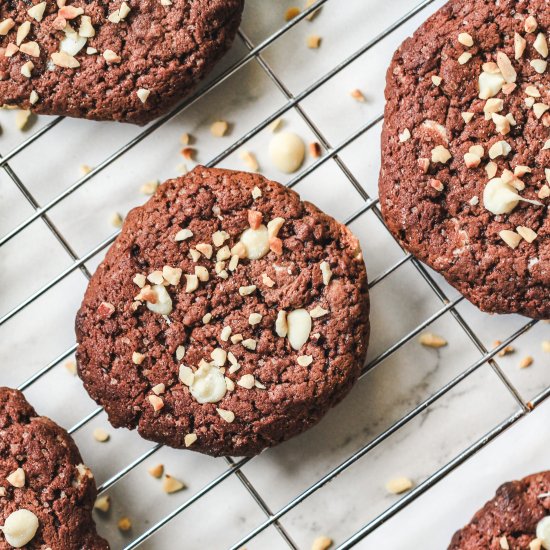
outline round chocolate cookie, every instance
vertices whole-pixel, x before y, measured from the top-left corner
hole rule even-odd
[[[254,455],[303,431],[314,424],[348,393],[360,373],[367,347],[369,304],[366,271],[358,242],[349,230],[285,187],[256,174],[198,167],[184,177],[167,181],[145,205],[130,211],[120,234],[90,282],[76,320],[78,371],[90,396],[105,408],[114,427],[136,428],[143,437],[175,447],[187,447],[210,455]]]
[[[239,26],[244,0],[70,0],[66,3],[53,0],[30,0],[24,2],[0,2],[0,105],[15,105],[42,114],[50,114],[99,120],[113,120],[143,124],[160,115],[184,97],[209,71],[231,44]]]
[[[508,482],[499,487],[494,498],[475,514],[470,523],[454,535],[447,550],[539,550],[550,547],[550,472],[547,471],[529,476],[519,481]]]
[[[550,318],[550,218],[548,211],[550,192],[550,92],[548,62],[548,35],[550,28],[550,11],[546,0],[452,0],[433,15],[395,53],[387,74],[385,121],[382,138],[382,165],[379,183],[381,208],[388,227],[406,249],[440,273],[469,300],[484,311],[502,313],[518,313],[541,319]]]
[[[96,487],[92,473],[84,464],[75,443],[66,431],[47,418],[38,416],[19,391],[3,387],[0,391],[0,525],[0,550],[15,548],[63,550],[104,550],[109,548],[107,542],[98,535],[92,517],[92,509],[96,496]]]

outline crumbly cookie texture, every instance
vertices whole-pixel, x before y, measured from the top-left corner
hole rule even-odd
[[[183,98],[205,75],[231,44],[238,28],[244,0],[130,0],[111,2],[100,0],[70,0],[66,1],[32,0],[27,2],[0,2],[0,104],[13,105],[39,113],[61,115],[98,120],[113,120],[143,124],[158,116]]]
[[[435,13],[395,53],[387,74],[385,122],[382,139],[382,165],[379,183],[382,212],[390,230],[408,250],[439,272],[472,302],[486,312],[519,313],[535,318],[550,318],[548,291],[550,284],[550,218],[548,211],[550,196],[550,97],[548,62],[550,15],[547,0],[453,0]]]
[[[519,481],[514,481],[503,484],[497,491],[495,497],[476,513],[469,524],[462,529],[455,533],[447,550],[541,550],[542,539],[538,538],[545,535],[538,526],[542,519],[542,526],[550,514],[550,472],[543,472],[526,477]],[[550,542],[546,538],[545,543]]]
[[[368,294],[366,272],[358,241],[346,228],[285,187],[256,174],[198,167],[185,177],[167,181],[145,205],[130,212],[121,233],[91,281],[76,319],[79,373],[91,397],[104,406],[114,427],[136,428],[143,437],[177,447],[185,447],[212,455],[253,455],[307,429],[348,393],[360,372],[368,343]]]
[[[28,549],[85,550],[106,550],[110,547],[96,532],[91,510],[97,493],[92,473],[83,463],[77,447],[66,431],[47,418],[38,416],[19,391],[3,387],[0,391],[0,525],[4,526],[0,536],[0,549],[6,550],[23,545]]]

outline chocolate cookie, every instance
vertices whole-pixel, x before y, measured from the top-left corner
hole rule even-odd
[[[290,190],[259,175],[198,167],[185,177],[167,181],[145,205],[130,211],[120,234],[90,282],[76,320],[78,371],[90,396],[105,408],[114,427],[136,428],[143,437],[175,447],[187,447],[212,455],[254,455],[303,431],[314,424],[348,393],[360,372],[367,348],[369,303],[365,268],[357,239],[347,229]]]
[[[16,548],[63,550],[102,550],[110,548],[107,542],[97,534],[92,517],[92,508],[97,494],[93,474],[83,463],[77,447],[67,432],[48,418],[38,416],[19,391],[0,387],[0,525],[0,549],[5,550]]]
[[[526,477],[522,480],[503,484],[497,491],[495,497],[476,513],[469,524],[454,535],[447,550],[539,550],[550,547],[550,472],[544,472]]]
[[[99,120],[113,120],[143,124],[160,115],[184,97],[209,71],[231,44],[239,26],[244,0],[77,0],[65,2],[32,0],[0,3],[0,104],[15,105],[42,114],[51,114]]]
[[[440,273],[473,303],[487,312],[518,313],[535,318],[550,318],[548,291],[550,284],[550,218],[548,214],[550,191],[550,89],[547,63],[550,14],[547,0],[452,0],[433,15],[395,53],[387,74],[385,121],[382,139],[382,165],[379,184],[382,212],[390,230],[406,249]]]

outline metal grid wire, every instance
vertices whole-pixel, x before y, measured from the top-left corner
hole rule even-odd
[[[72,264],[1,317],[0,327],[78,269],[90,279],[86,263],[107,248],[117,236],[117,232],[96,245],[84,255],[79,256],[49,217],[49,211],[154,132],[233,75],[250,60],[255,59],[286,99],[285,104],[228,147],[209,162],[208,166],[217,165],[274,121],[293,108],[327,152],[289,181],[288,186],[293,187],[329,160],[334,161],[364,201],[363,206],[344,221],[348,225],[370,210],[383,223],[377,200],[372,198],[339,156],[340,152],[379,123],[384,116],[377,116],[336,145],[332,145],[299,105],[302,101],[434,1],[424,0],[298,94],[294,96],[273,71],[262,55],[263,51],[303,19],[330,0],[318,1],[255,47],[241,30],[238,35],[248,50],[246,54],[208,84],[204,89],[192,95],[166,115],[154,122],[100,163],[88,173],[43,205],[39,204],[8,163],[61,122],[62,117],[55,118],[0,158],[0,165],[34,210],[33,214],[0,238],[0,247],[24,231],[36,220],[41,219],[72,260]],[[229,548],[236,550],[272,525],[290,548],[299,548],[279,520],[322,487],[370,452],[444,396],[483,365],[489,364],[518,404],[518,410],[468,447],[339,545],[338,550],[350,548],[409,504],[542,402],[550,395],[550,386],[526,404],[519,393],[494,361],[495,356],[535,325],[537,321],[530,321],[493,349],[487,349],[457,309],[462,297],[450,300],[425,267],[406,253],[401,259],[370,282],[369,287],[373,288],[405,263],[411,263],[441,302],[441,308],[364,366],[362,376],[397,351],[432,323],[447,313],[451,314],[481,354],[480,358],[381,433],[276,511],[271,509],[242,471],[242,467],[252,459],[234,460],[226,457],[227,468],[190,498],[126,545],[125,550],[136,548],[174,518],[231,476],[235,476],[249,493],[267,518]],[[103,493],[158,451],[163,445],[157,444],[127,465],[98,487],[99,494]],[[20,390],[26,390],[75,352],[76,345],[72,345],[18,386]],[[103,408],[97,408],[73,426],[68,432],[74,433],[100,414]]]

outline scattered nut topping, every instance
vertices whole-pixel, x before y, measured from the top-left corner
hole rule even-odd
[[[511,230],[503,230],[498,233],[500,237],[510,248],[514,249],[518,247],[522,239],[520,235]]]
[[[288,340],[292,348],[297,351],[306,343],[310,336],[312,323],[310,315],[305,309],[296,309],[286,315],[287,335]]]
[[[76,376],[77,372],[77,370],[75,362],[71,360],[72,361],[67,361],[64,365],[68,372],[74,376]]]
[[[225,121],[221,120],[213,123],[210,128],[211,134],[215,137],[222,137],[226,135],[228,131],[229,127],[228,123]]]
[[[97,428],[93,430],[93,436],[96,441],[101,442],[105,442],[109,441],[110,437],[110,436],[104,429],[100,428]]]
[[[427,347],[436,348],[440,348],[445,346],[448,344],[446,340],[440,336],[429,332],[420,335],[419,340],[420,344]]]
[[[110,222],[113,227],[117,228],[121,228],[123,223],[123,218],[121,214],[117,212],[116,212],[112,214]]]
[[[464,52],[459,56],[458,60],[457,60],[460,65],[463,65],[467,63],[472,58],[472,54],[469,52]]]
[[[516,82],[517,74],[510,60],[504,52],[500,51],[497,54],[497,65],[505,81],[509,83]]]
[[[197,276],[198,275],[190,274],[186,274],[185,276],[186,282],[186,286],[185,290],[188,294],[193,292],[198,288],[199,284],[199,280]]]
[[[301,12],[300,8],[296,7],[289,7],[285,12],[284,17],[285,21],[289,21],[293,19],[301,13]]]
[[[402,143],[407,141],[411,138],[411,134],[408,128],[405,128],[402,133],[399,134],[399,141]]]
[[[285,310],[280,310],[278,313],[275,324],[275,328],[276,334],[280,337],[286,337],[288,333],[287,315]]]
[[[102,302],[98,308],[97,311],[98,315],[103,318],[107,318],[111,317],[115,310],[115,309],[114,305],[108,302]]]
[[[492,159],[498,158],[500,156],[506,157],[510,153],[512,149],[510,145],[506,141],[498,141],[491,146],[489,150],[489,157]]]
[[[463,45],[467,47],[472,47],[474,42],[472,37],[469,33],[463,32],[465,33],[460,33],[458,36],[458,42]]]
[[[474,113],[470,112],[462,112],[461,115],[463,119],[466,124],[470,122],[473,118],[474,117]]]
[[[503,357],[509,354],[514,353],[515,350],[513,346],[509,345],[506,345],[502,350],[498,352],[498,357]],[[493,347],[497,347],[501,345],[502,342],[500,340],[496,340],[493,344]]]
[[[156,191],[158,187],[159,183],[158,180],[152,180],[143,184],[140,188],[140,192],[145,195],[153,195]]]
[[[154,477],[157,478],[161,478],[164,472],[164,467],[162,464],[158,464],[154,466],[153,466],[148,469],[149,474]]]
[[[159,395],[163,394],[165,392],[166,388],[164,383],[159,383],[151,388],[154,394]]]
[[[29,110],[19,110],[16,114],[16,118],[15,122],[16,126],[19,130],[24,130],[28,123],[30,119],[31,115],[31,111]]]
[[[261,197],[262,196],[262,192],[256,185],[253,189],[251,194],[253,199],[255,200]]]
[[[142,103],[145,104],[150,94],[150,90],[143,88],[139,88],[136,93],[137,96]]]
[[[539,59],[535,59],[530,61],[531,66],[536,72],[540,74],[544,74],[547,68],[547,61]]]
[[[535,18],[531,15],[525,19],[524,26],[524,28],[527,33],[533,33],[537,30],[538,26],[538,24]]]
[[[25,482],[26,478],[24,470],[22,468],[18,468],[5,478],[13,487],[17,488],[21,488],[25,486]]]
[[[253,375],[249,374],[245,374],[237,381],[237,385],[238,385],[246,389],[251,389],[253,388],[255,384],[255,380]]]
[[[254,154],[247,150],[243,150],[238,154],[250,171],[254,172],[258,171],[259,167],[258,163]]]
[[[248,339],[244,339],[242,342],[243,347],[251,351],[254,351],[256,348],[257,344],[256,340],[250,338]]]
[[[531,243],[535,240],[538,236],[536,232],[530,228],[523,226],[518,226],[516,229],[517,232],[526,242]]]
[[[514,45],[515,59],[518,60],[522,57],[526,47],[527,42],[526,41],[521,35],[516,32],[515,34],[514,32]]]
[[[185,484],[176,478],[168,474],[166,474],[163,480],[162,487],[167,494],[171,494],[182,490],[186,488]]]
[[[181,229],[175,236],[175,241],[178,242],[186,240],[192,237],[193,236],[193,232],[188,229]]]
[[[314,319],[319,318],[330,312],[319,305],[316,305],[310,312],[310,316]]]
[[[314,34],[313,35],[309,35],[306,40],[306,44],[308,48],[312,49],[316,49],[320,47],[321,39],[322,38],[318,35]]]
[[[39,526],[39,521],[36,515],[29,510],[23,508],[15,511],[8,515],[2,528],[3,533],[7,543],[14,548],[21,548],[31,541],[35,536]]]
[[[149,394],[148,399],[155,412],[159,411],[160,410],[164,407],[164,403],[163,399],[156,395],[150,395]]]
[[[256,289],[256,285],[249,285],[247,286],[241,286],[239,289],[239,294],[244,297],[245,296],[252,294]]]
[[[27,11],[28,14],[35,20],[40,22],[42,19],[47,5],[46,1],[43,1],[33,6],[29,9]]]
[[[546,340],[542,342],[541,346],[543,351],[547,353],[550,353],[550,340]]]
[[[94,504],[94,509],[96,509],[104,513],[108,512],[110,508],[110,496],[106,495],[102,496],[99,496],[96,500]]]
[[[324,536],[320,536],[315,538],[312,544],[311,550],[328,550],[333,543],[333,540],[328,537]]]
[[[409,478],[405,477],[398,477],[390,480],[386,483],[386,489],[391,493],[396,494],[400,494],[409,490],[413,487],[413,483]]]
[[[318,142],[311,142],[309,145],[309,152],[311,157],[314,158],[318,158],[322,155],[322,151],[321,146]]]
[[[536,51],[544,58],[548,57],[549,52],[548,45],[546,37],[544,33],[539,33],[537,36],[535,41],[533,45]]]
[[[510,549],[506,536],[502,536],[499,540],[500,548],[503,550],[510,550]]]
[[[103,56],[105,60],[109,63],[113,64],[117,64],[121,62],[121,57],[118,55],[113,51],[109,49],[108,49],[104,51]]]
[[[520,362],[519,367],[522,369],[527,368],[533,364],[534,360],[532,356],[525,356]]]
[[[432,149],[431,154],[431,158],[432,162],[446,164],[450,160],[452,156],[448,149],[441,145],[439,145]]]
[[[365,103],[366,99],[363,93],[358,89],[352,89],[350,93],[351,97],[357,101],[361,103]]]
[[[435,86],[440,86],[441,82],[442,84],[442,79],[441,77],[437,75],[433,75],[431,78],[432,82]]]
[[[322,275],[323,282],[324,286],[329,284],[332,277],[332,272],[330,266],[330,264],[326,261],[324,261],[320,263],[320,268]]]
[[[198,438],[196,434],[194,433],[188,433],[190,434],[186,434],[184,438],[184,443],[186,447],[190,447],[192,444],[196,442]]]
[[[235,418],[235,414],[231,411],[219,408],[216,408],[217,413],[219,414],[222,419],[229,423],[233,422]]]
[[[306,367],[310,365],[313,361],[313,357],[310,355],[303,355],[297,357],[297,361],[300,366]]]
[[[248,321],[250,325],[256,325],[260,323],[262,319],[262,315],[258,313],[253,313],[249,315],[249,319]]]
[[[123,517],[118,520],[118,521],[117,525],[119,530],[123,532],[127,532],[131,530],[132,526],[131,520],[127,517]]]

